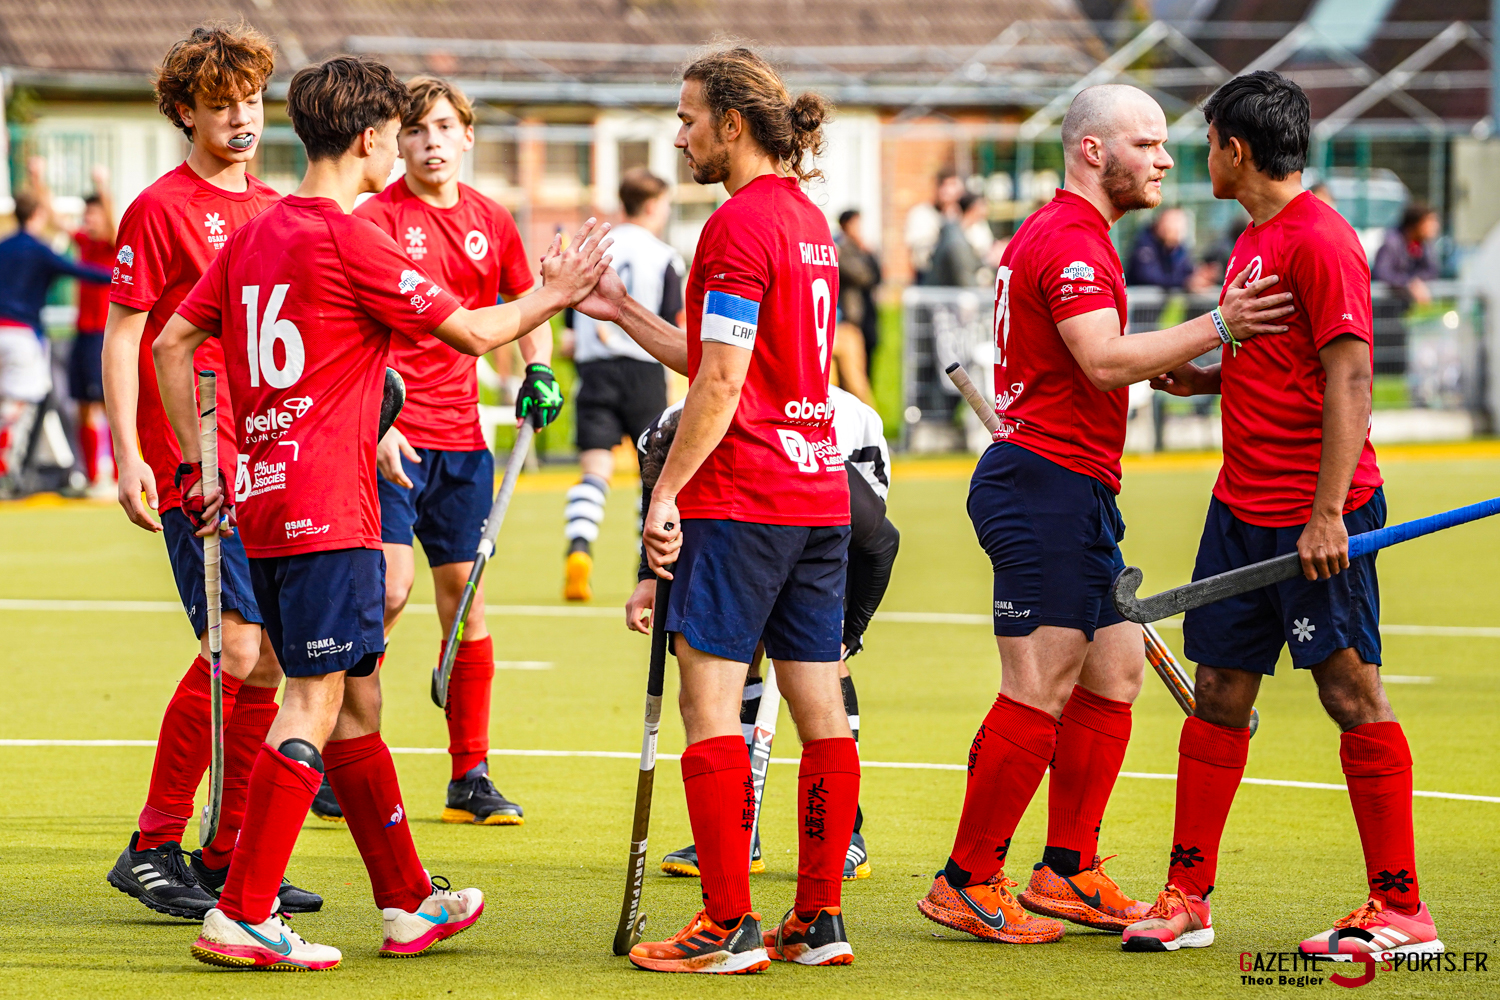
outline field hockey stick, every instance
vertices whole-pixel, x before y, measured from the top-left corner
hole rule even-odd
[[[1138,567],[1126,567],[1114,581],[1111,597],[1119,613],[1127,619],[1141,623],[1148,623],[1300,576],[1302,569],[1299,553],[1289,553],[1222,573],[1144,598],[1137,598],[1136,593],[1143,580],[1143,573]],[[1351,561],[1398,543],[1500,513],[1500,497],[1350,537],[1348,556]]]
[[[483,526],[481,539],[456,613],[449,630],[442,658],[432,677],[431,696],[437,706],[446,709],[450,680],[459,644],[462,640],[467,616],[471,609],[487,563],[495,551],[495,544],[536,431],[528,419],[520,426],[501,484]]]
[[[1143,624],[1146,658],[1166,686],[1174,699],[1188,716],[1192,716],[1196,710],[1195,688],[1192,680],[1175,658],[1157,631],[1149,624]],[[1253,707],[1248,727],[1252,737],[1258,729],[1259,719],[1258,710]]]
[[[221,611],[221,567],[219,534],[217,530],[203,538],[204,574],[208,643],[211,660],[211,746],[209,794],[200,819],[199,844],[206,849],[214,840],[220,826],[224,780],[224,738]],[[199,371],[198,392],[201,476],[197,488],[200,496],[205,495],[210,476],[218,482],[216,376],[212,370]]]
[[[968,403],[985,427],[991,434],[992,440],[998,440],[1002,430],[1001,424],[993,409],[978,388],[973,382],[961,363],[955,362],[945,369],[946,374]]]
[[[657,743],[661,712],[668,639],[665,622],[672,581],[658,576],[653,607],[651,643],[644,717],[644,726],[624,895],[612,947],[615,956],[625,956],[641,939],[646,918],[640,911],[647,857],[649,825],[653,793]]]
[[[766,659],[763,674],[763,688],[757,712],[750,751],[754,801],[752,831],[758,830],[769,763],[779,713],[780,697],[773,664]],[[754,833],[752,832],[751,847],[751,858],[754,852]]]
[[[395,369],[387,367],[385,372],[377,442],[383,439],[403,408],[406,396],[404,379]]]

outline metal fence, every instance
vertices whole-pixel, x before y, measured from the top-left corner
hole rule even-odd
[[[1487,396],[1497,353],[1494,336],[1487,336],[1486,300],[1478,291],[1455,282],[1432,282],[1432,303],[1418,306],[1383,285],[1373,287],[1375,406],[1385,421],[1403,419],[1395,411],[1413,414],[1406,422],[1418,438],[1493,427]],[[943,372],[946,366],[960,360],[989,398],[993,398],[993,288],[967,289],[912,286],[904,292],[904,410],[903,445],[919,452],[982,447],[988,439]],[[1156,450],[1215,446],[1217,429],[1216,397],[1175,398],[1140,385],[1132,387],[1129,450]],[[1202,315],[1216,305],[1217,295],[1173,293],[1153,286],[1128,288],[1129,334],[1158,329]],[[1444,413],[1469,420],[1447,420],[1438,431],[1432,417]],[[1199,360],[1217,360],[1217,351]]]

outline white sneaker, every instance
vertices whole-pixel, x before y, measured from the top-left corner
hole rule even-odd
[[[190,949],[192,956],[204,963],[232,968],[272,969],[298,971],[332,969],[341,962],[341,952],[335,948],[309,943],[292,930],[275,914],[259,925],[233,920],[214,907],[206,915],[200,936]]]
[[[392,907],[382,909],[385,939],[379,954],[384,957],[409,957],[419,954],[438,942],[469,928],[478,920],[484,909],[483,892],[475,887],[455,892],[441,875],[433,878],[433,891],[413,913]]]

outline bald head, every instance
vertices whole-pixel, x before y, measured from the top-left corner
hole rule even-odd
[[[1107,145],[1122,132],[1135,131],[1159,121],[1165,132],[1165,116],[1156,101],[1137,87],[1120,84],[1106,84],[1086,88],[1074,98],[1061,125],[1061,135],[1066,155],[1070,161],[1080,156],[1080,147],[1084,137],[1091,136]]]
[[[1065,158],[1065,188],[1090,198],[1111,221],[1131,210],[1156,207],[1161,201],[1161,179],[1174,163],[1164,147],[1168,137],[1166,118],[1156,101],[1140,89],[1126,85],[1103,85],[1086,88],[1075,97],[1061,126]]]

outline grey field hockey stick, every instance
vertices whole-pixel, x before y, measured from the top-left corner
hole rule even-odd
[[[625,956],[641,939],[646,917],[640,911],[647,857],[649,825],[653,793],[657,743],[661,713],[668,639],[665,622],[672,581],[658,576],[652,613],[651,643],[644,717],[644,729],[640,758],[624,896],[612,948],[615,956]]]
[[[1143,573],[1138,567],[1126,567],[1114,581],[1111,597],[1119,613],[1131,621],[1149,623],[1303,575],[1299,553],[1290,553],[1212,576],[1144,598],[1136,598],[1136,592],[1143,580]],[[1398,543],[1500,513],[1500,497],[1349,537],[1348,557],[1351,561]]]
[[[779,712],[780,698],[773,664],[767,658],[763,671],[763,689],[757,712],[750,750],[754,803],[753,831],[757,831],[762,808],[764,792]],[[751,859],[754,853],[754,832],[752,832],[751,845]]]
[[[224,714],[223,701],[221,607],[221,567],[219,534],[216,530],[203,538],[204,575],[208,642],[211,661],[211,753],[209,773],[209,794],[200,819],[199,840],[202,847],[207,848],[216,837],[221,819],[224,777]],[[201,476],[197,488],[200,496],[205,494],[210,475],[218,481],[216,375],[212,370],[202,370],[198,376],[198,393]]]
[[[1195,693],[1192,681],[1168,649],[1158,633],[1147,624],[1143,628],[1146,657],[1174,699],[1189,717],[1195,712]],[[1002,426],[980,391],[974,384],[961,364],[956,362],[946,369],[947,374],[993,437],[999,433]],[[1251,735],[1258,727],[1258,713],[1252,708]]]
[[[495,551],[495,544],[532,442],[535,431],[530,420],[525,420],[519,429],[501,484],[485,522],[470,574],[464,587],[458,608],[449,630],[442,658],[432,677],[431,696],[437,706],[446,709],[451,675],[459,644],[462,640],[467,616],[471,609],[487,563]]]

